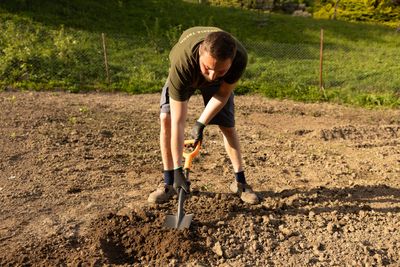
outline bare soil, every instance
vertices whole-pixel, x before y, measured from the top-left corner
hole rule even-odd
[[[228,185],[233,179],[233,171],[224,149],[221,134],[216,126],[208,126],[200,156],[194,162],[191,177],[193,193],[185,204],[185,212],[195,214],[190,228],[181,231],[162,228],[165,216],[176,212],[177,198],[163,205],[151,205],[147,203],[148,194],[162,181],[162,168],[159,150],[159,95],[137,95],[96,93],[72,94],[61,92],[0,92],[0,266],[100,266],[104,265],[147,266],[400,266],[400,110],[371,110],[326,104],[310,104],[270,100],[256,96],[236,96],[237,129],[240,136],[248,181],[262,198],[259,205],[247,205],[229,191]],[[201,111],[202,102],[197,95],[190,100],[187,134]]]

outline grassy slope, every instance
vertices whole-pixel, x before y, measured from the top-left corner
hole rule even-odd
[[[105,87],[101,53],[99,37],[102,32],[107,33],[112,83],[107,87],[137,93],[158,91],[166,77],[168,65],[168,51],[182,29],[196,25],[211,25],[218,26],[232,33],[247,45],[250,56],[250,64],[238,92],[260,92],[271,97],[284,97],[307,101],[322,100],[367,105],[399,106],[400,79],[394,73],[399,73],[397,50],[400,44],[399,37],[393,30],[386,27],[279,15],[263,14],[257,12],[205,6],[174,0],[111,1],[97,0],[46,1],[42,0],[9,0],[0,2],[0,21],[4,28],[0,46],[9,49],[6,59],[10,66],[2,73],[3,84],[54,87],[63,87],[79,89],[85,86],[100,88]],[[318,89],[319,36],[321,27],[325,29],[326,85],[326,90],[323,95]],[[29,40],[27,33],[37,31],[30,36],[36,56],[22,54],[21,49],[29,45],[27,41],[18,46],[19,39],[13,40],[15,31],[19,32],[21,39]],[[19,69],[31,74],[29,78],[21,79]],[[15,29],[10,29],[9,21],[14,21]],[[59,71],[64,66],[68,66],[67,70]]]

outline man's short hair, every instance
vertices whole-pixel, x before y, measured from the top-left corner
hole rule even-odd
[[[222,61],[227,59],[231,59],[233,60],[236,54],[237,47],[236,46],[236,42],[234,38],[228,33],[223,31],[213,32],[208,34],[205,39],[201,45],[202,52],[204,51],[209,53],[213,57],[218,60]]]

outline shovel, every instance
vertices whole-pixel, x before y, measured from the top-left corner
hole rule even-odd
[[[194,214],[185,214],[183,206],[184,206],[184,202],[190,192],[186,193],[180,186],[178,189],[178,207],[176,215],[167,215],[164,223],[164,227],[170,228],[181,229],[189,228]],[[192,162],[195,156],[199,153],[201,142],[198,142],[196,146],[192,152],[188,153],[184,151],[182,156],[185,158],[184,171],[187,182],[189,184],[189,174]],[[195,140],[185,140],[184,144],[186,148],[187,147],[193,147],[195,143]]]

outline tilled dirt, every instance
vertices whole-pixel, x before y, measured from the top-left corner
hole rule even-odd
[[[159,128],[158,109],[159,95],[136,95],[95,93],[71,94],[60,92],[0,92],[0,266],[100,266],[105,265],[160,266],[400,266],[400,110],[370,110],[325,104],[309,104],[270,100],[256,96],[236,96],[237,129],[240,136],[248,181],[258,193],[262,203],[252,206],[241,202],[239,198],[230,193],[228,186],[233,179],[232,168],[223,147],[222,137],[215,125],[206,127],[205,142],[199,157],[194,162],[191,177],[193,193],[185,204],[185,212],[195,214],[190,228],[182,231],[167,229],[162,226],[166,215],[176,213],[177,199],[161,205],[146,204],[147,196],[162,180],[162,167],[158,144]],[[190,101],[187,134],[201,111],[201,97],[195,96]]]

